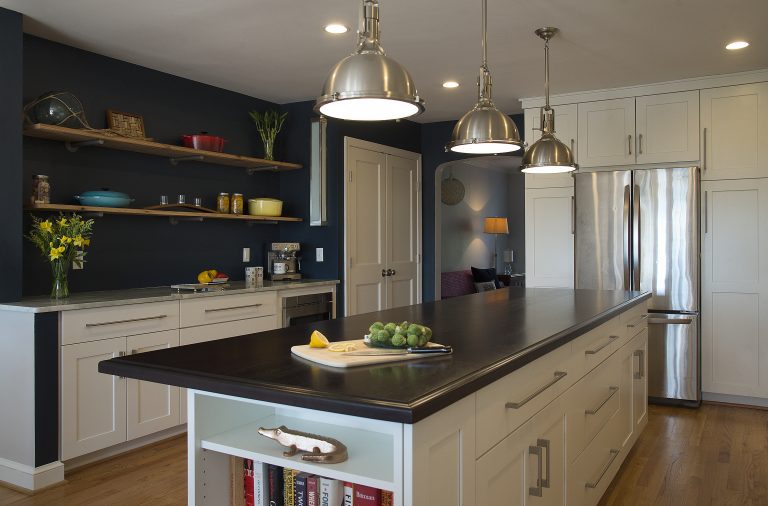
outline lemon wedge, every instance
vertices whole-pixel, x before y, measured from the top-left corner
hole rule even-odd
[[[351,343],[334,343],[329,346],[328,350],[332,352],[347,352],[356,350],[356,345]]]
[[[329,346],[329,341],[320,331],[314,330],[311,335],[309,344],[310,348],[325,348]]]

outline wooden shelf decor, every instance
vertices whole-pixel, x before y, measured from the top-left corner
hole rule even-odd
[[[127,151],[168,158],[173,165],[186,161],[194,161],[243,168],[250,174],[261,171],[280,171],[299,169],[303,167],[299,164],[268,160],[226,153],[201,150],[110,134],[97,130],[76,129],[44,124],[33,124],[25,127],[24,132],[26,136],[64,142],[66,148],[70,151],[77,151],[80,147],[95,146],[111,149]]]
[[[277,217],[269,216],[239,215],[202,212],[156,210],[132,208],[120,208],[58,204],[38,204],[31,206],[26,206],[24,210],[40,212],[75,212],[93,214],[99,216],[106,214],[117,215],[144,216],[165,217],[169,218],[172,224],[176,224],[180,221],[201,221],[209,219],[230,220],[240,221],[250,224],[276,224],[280,222],[301,222],[301,218],[288,217],[282,216]]]

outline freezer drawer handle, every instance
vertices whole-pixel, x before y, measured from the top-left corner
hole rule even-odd
[[[610,452],[611,456],[607,464],[603,469],[596,481],[592,482],[585,483],[586,488],[597,488],[600,482],[618,455],[619,455],[620,451],[619,449],[611,449]]]
[[[638,356],[638,371],[633,376],[634,379],[639,380],[644,378],[645,374],[645,350],[641,349],[634,352],[634,356]]]
[[[93,323],[86,323],[85,326],[87,328],[104,326],[128,323],[139,322],[152,320],[163,319],[169,316],[164,314],[165,315],[160,315],[140,318],[121,320],[105,322]]]
[[[649,315],[648,314],[644,314],[639,317],[638,320],[641,321],[648,318]],[[627,324],[628,329],[629,328],[633,328],[640,324],[639,323],[639,322],[637,323]]]
[[[619,338],[619,336],[613,335],[611,335],[605,343],[598,347],[594,349],[590,349],[585,351],[585,355],[593,355],[598,353],[605,348],[611,344],[614,340]]]
[[[250,304],[248,305],[234,306],[230,307],[218,308],[205,309],[204,311],[205,313],[232,310],[254,308],[263,306],[263,304]]]
[[[681,318],[677,319],[671,318],[648,318],[648,324],[674,325],[687,325],[692,323],[693,319],[691,318]]]
[[[550,451],[550,441],[545,439],[537,439],[537,446],[529,446],[529,453],[537,456],[538,463],[536,487],[529,487],[529,495],[538,497],[542,497],[543,488],[550,488],[550,462],[551,458]],[[546,451],[546,478],[543,477],[543,459],[544,461],[543,451]]]
[[[552,386],[566,376],[567,376],[567,372],[560,371],[556,371],[552,380],[549,381],[544,385],[539,388],[524,399],[518,402],[507,402],[505,405],[506,408],[513,409],[519,409]]]
[[[619,387],[611,386],[609,389],[610,393],[596,408],[590,409],[585,410],[585,415],[594,415],[598,413],[602,408],[615,394],[615,393],[619,391]]]

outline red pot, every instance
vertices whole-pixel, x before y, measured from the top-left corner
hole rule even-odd
[[[185,135],[182,136],[182,142],[185,147],[216,152],[222,152],[224,148],[225,139],[221,137],[207,134],[207,132],[202,132],[201,134]]]

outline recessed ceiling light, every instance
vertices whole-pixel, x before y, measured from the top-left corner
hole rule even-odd
[[[744,41],[734,41],[726,45],[726,49],[731,50],[736,50],[745,48],[750,45],[749,44],[748,42]]]
[[[347,32],[348,28],[345,26],[341,24],[332,23],[325,26],[324,29],[327,32],[333,34],[342,34]]]
[[[455,88],[459,87],[459,83],[455,81],[446,81],[441,85],[445,88]]]

